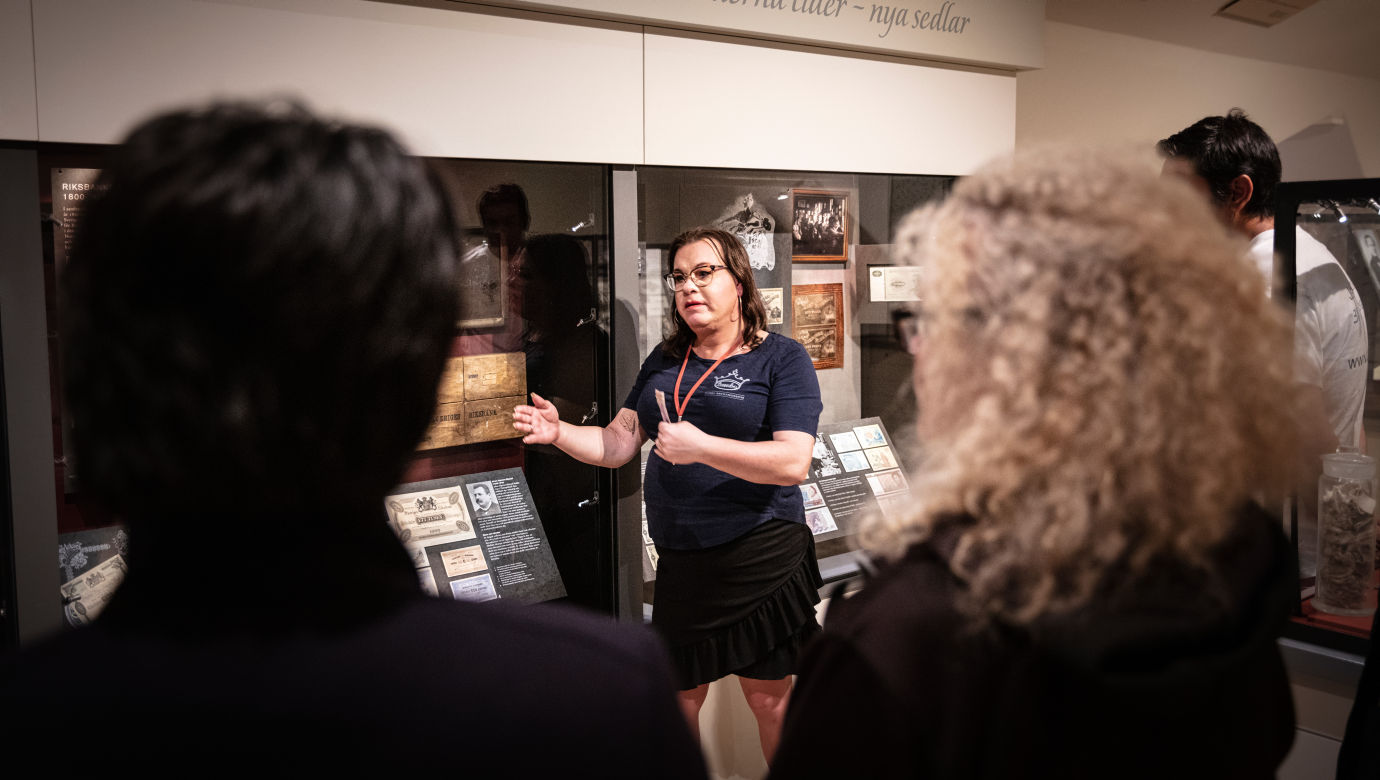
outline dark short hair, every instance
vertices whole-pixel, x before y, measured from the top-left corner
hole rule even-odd
[[[708,241],[723,260],[728,271],[743,288],[740,301],[743,344],[752,349],[762,342],[759,332],[766,329],[767,321],[766,311],[755,283],[750,261],[745,248],[736,236],[722,229],[707,227],[696,227],[677,235],[670,245],[667,262],[668,270],[673,269],[677,253],[684,247],[699,241]],[[681,355],[695,343],[696,335],[681,317],[673,303],[671,307],[671,331],[662,344],[663,351],[673,355]]]
[[[1277,148],[1268,134],[1239,108],[1233,108],[1227,115],[1207,117],[1173,135],[1158,142],[1157,146],[1162,155],[1191,161],[1197,174],[1206,181],[1213,198],[1219,204],[1225,204],[1230,197],[1232,181],[1239,175],[1249,175],[1253,185],[1253,194],[1243,211],[1246,216],[1273,216],[1275,191],[1281,179],[1282,167]]]
[[[482,192],[477,201],[476,208],[481,220],[484,221],[484,214],[486,210],[494,206],[506,203],[516,206],[521,217],[521,226],[524,231],[530,228],[531,219],[527,196],[522,188],[514,183],[502,183],[491,187]]]
[[[361,500],[377,501],[396,481],[433,413],[435,394],[456,321],[457,232],[451,207],[437,180],[386,131],[318,119],[299,105],[215,104],[156,116],[137,127],[111,157],[85,213],[69,264],[62,271],[62,338],[65,394],[74,426],[74,447],[82,488],[129,517],[166,514],[190,507],[215,507],[219,512],[359,509]]]

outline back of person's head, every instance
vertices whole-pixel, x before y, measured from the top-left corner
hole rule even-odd
[[[1234,108],[1227,115],[1206,117],[1173,135],[1158,142],[1158,149],[1166,157],[1185,160],[1193,164],[1194,172],[1206,182],[1211,196],[1218,205],[1225,204],[1232,195],[1232,181],[1239,175],[1249,176],[1253,185],[1252,195],[1242,211],[1243,216],[1265,217],[1273,216],[1275,193],[1282,171],[1280,158],[1275,144],[1266,132],[1239,108]]]
[[[455,289],[457,233],[449,203],[433,176],[386,131],[323,120],[294,105],[219,104],[155,116],[137,127],[113,153],[82,221],[69,265],[61,269],[64,388],[74,427],[76,463],[83,489],[132,519],[185,512],[328,512],[378,500],[394,482],[428,422],[457,312]]]
[[[515,249],[522,244],[526,231],[530,228],[531,218],[528,200],[524,190],[516,183],[503,183],[488,188],[478,198],[476,206],[487,241],[496,250],[501,245],[505,245],[510,249]]]
[[[1287,320],[1266,298],[1260,274],[1251,272],[1236,240],[1192,196],[1187,182],[1155,175],[1153,161],[1100,152],[1047,150],[996,162],[958,183],[949,199],[905,218],[897,234],[900,259],[923,268],[915,376],[919,432],[927,455],[913,485],[918,511],[902,519],[876,519],[862,530],[864,546],[894,556],[951,516],[970,522],[953,562],[981,610],[1018,623],[1080,606],[1109,575],[1132,578],[1147,561],[1166,554],[1195,564],[1232,529],[1235,514],[1253,495],[1270,496],[1286,488],[1292,452],[1290,342]]]

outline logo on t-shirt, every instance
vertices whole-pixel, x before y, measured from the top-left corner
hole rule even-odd
[[[737,391],[745,384],[751,381],[750,378],[741,377],[736,369],[727,375],[716,377],[714,383],[716,389]]]

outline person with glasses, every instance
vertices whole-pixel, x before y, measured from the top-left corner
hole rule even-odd
[[[798,483],[806,479],[822,404],[812,359],[798,342],[766,330],[766,315],[744,247],[732,234],[719,229],[695,228],[676,237],[669,248],[670,272],[664,277],[675,302],[670,333],[647,358],[622,409],[608,427],[579,426],[560,420],[553,404],[533,393],[533,405],[516,407],[513,422],[527,444],[553,444],[579,461],[614,468],[636,457],[649,437],[656,443],[647,461],[643,491],[650,532],[659,556],[653,624],[666,640],[680,677],[681,703],[694,731],[709,682],[735,673],[757,720],[764,756],[772,758],[798,652],[819,629],[814,612],[821,581]]]
[[[1289,324],[1234,240],[1182,180],[1157,176],[1152,159],[1072,148],[1003,159],[958,182],[948,200],[904,219],[897,231],[897,260],[922,267],[920,325],[908,336],[924,457],[914,475],[910,511],[863,521],[858,542],[879,564],[857,593],[831,602],[823,634],[805,651],[771,778],[1273,778],[1295,737],[1291,691],[1277,639],[1298,596],[1288,544],[1271,513],[1293,482],[1295,400]]]

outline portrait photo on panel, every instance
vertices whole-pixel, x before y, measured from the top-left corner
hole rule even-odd
[[[471,483],[466,486],[474,512],[477,516],[486,517],[499,514],[501,510],[492,483],[488,481]]]

